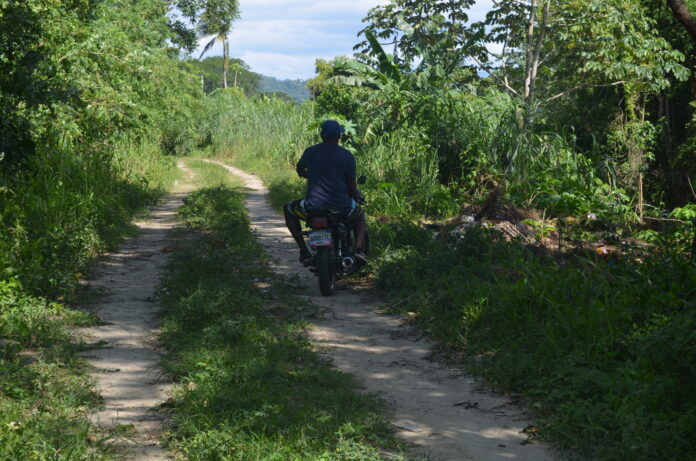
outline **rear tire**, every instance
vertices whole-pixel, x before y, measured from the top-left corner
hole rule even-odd
[[[317,249],[316,260],[316,270],[318,277],[320,290],[323,296],[328,296],[333,295],[336,280],[335,271],[334,251],[332,247],[321,247]]]

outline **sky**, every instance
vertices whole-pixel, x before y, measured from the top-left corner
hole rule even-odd
[[[230,52],[232,57],[244,60],[254,72],[282,79],[308,79],[314,76],[314,63],[317,58],[329,59],[342,55],[352,56],[354,46],[359,40],[357,34],[364,26],[362,20],[370,9],[381,4],[387,4],[389,0],[240,0],[241,18],[234,23],[230,39]],[[492,0],[478,0],[470,11],[470,19],[474,21],[481,20],[491,7]],[[217,44],[205,56],[222,55],[222,44]],[[209,40],[201,39],[199,48],[192,56],[199,57],[204,44]]]

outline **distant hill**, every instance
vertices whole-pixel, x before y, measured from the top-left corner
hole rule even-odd
[[[259,84],[259,92],[266,93],[285,93],[292,99],[298,102],[302,102],[310,97],[310,93],[306,86],[307,82],[306,80],[279,80],[273,77],[261,76],[261,80]]]

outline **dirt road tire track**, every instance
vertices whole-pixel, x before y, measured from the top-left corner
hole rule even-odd
[[[522,430],[532,423],[524,411],[508,398],[481,390],[476,381],[459,370],[450,369],[431,360],[433,345],[418,332],[406,326],[399,317],[380,314],[380,301],[373,296],[349,285],[332,297],[321,297],[315,277],[297,263],[299,251],[285,227],[284,220],[273,211],[266,199],[267,190],[257,177],[220,162],[209,161],[226,168],[230,173],[243,178],[249,191],[246,202],[252,225],[278,272],[297,279],[305,288],[310,300],[332,314],[316,322],[310,332],[311,339],[328,353],[336,367],[357,376],[364,384],[366,390],[380,395],[390,405],[392,422],[399,436],[413,444],[418,452],[428,455],[431,461],[490,460],[548,461],[557,458],[549,448],[537,442],[529,443]]]
[[[191,188],[187,185],[192,174],[183,163],[179,163],[187,178],[184,185],[176,187],[176,192],[164,199],[162,203],[152,208],[146,218],[135,223],[139,230],[139,235],[125,240],[118,251],[106,255],[94,271],[90,279],[83,282],[90,288],[107,294],[97,306],[95,311],[104,325],[80,330],[88,342],[103,346],[88,351],[82,354],[93,367],[99,390],[104,400],[104,409],[92,416],[93,423],[107,429],[124,426],[124,434],[115,441],[115,449],[131,461],[156,461],[172,459],[160,444],[160,436],[165,417],[155,409],[168,398],[170,384],[157,365],[160,359],[156,339],[159,323],[156,290],[172,244],[170,231],[177,226],[176,211]]]

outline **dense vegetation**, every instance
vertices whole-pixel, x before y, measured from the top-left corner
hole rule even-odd
[[[179,50],[171,45],[192,46],[195,37],[167,18],[168,5],[165,1],[77,0],[11,0],[0,3],[0,452],[8,459],[102,459],[106,450],[103,434],[95,433],[86,416],[101,402],[81,362],[74,357],[78,346],[70,327],[95,320],[53,302],[67,300],[76,288],[79,275],[99,252],[116,243],[118,238],[129,232],[129,220],[170,186],[175,161],[164,153],[186,153],[196,142],[196,132],[187,130],[202,96],[196,76],[188,73],[178,58]]]
[[[0,3],[0,294],[0,448],[19,459],[56,456],[99,459],[105,451],[101,436],[92,433],[83,415],[97,402],[75,356],[67,325],[93,321],[49,301],[69,297],[88,262],[128,231],[128,220],[165,190],[174,176],[173,157],[199,150],[231,158],[267,181],[276,206],[302,194],[303,185],[291,170],[304,148],[315,141],[319,121],[331,116],[345,123],[366,184],[374,247],[371,269],[394,309],[405,313],[500,387],[525,393],[543,421],[541,432],[584,457],[600,459],[690,459],[696,456],[690,441],[696,428],[696,375],[694,232],[696,217],[695,83],[696,23],[687,11],[696,11],[693,1],[611,0],[523,0],[497,2],[484,23],[470,24],[466,12],[472,1],[394,0],[369,12],[356,57],[317,62],[317,75],[308,85],[314,100],[300,104],[253,93],[255,76],[238,61],[214,58],[198,63],[180,59],[180,51],[194,48],[197,33],[166,14],[173,6],[194,23],[202,9],[237,12],[236,1],[10,0]],[[184,218],[217,236],[194,241],[176,255],[169,284],[185,279],[166,299],[169,317],[164,336],[180,355],[168,365],[173,374],[192,383],[175,401],[183,416],[171,443],[192,456],[222,455],[221,439],[258,455],[278,448],[272,437],[260,443],[263,428],[286,425],[293,457],[371,459],[373,452],[367,432],[386,433],[363,401],[352,415],[339,415],[328,400],[325,408],[297,405],[297,421],[319,412],[330,423],[318,442],[300,437],[300,430],[276,411],[278,402],[255,414],[225,390],[224,384],[246,385],[258,404],[278,398],[272,385],[296,370],[293,383],[338,382],[307,350],[296,323],[284,323],[259,309],[265,299],[248,278],[267,276],[251,270],[234,275],[241,291],[230,292],[216,267],[229,267],[259,251],[249,237],[236,193],[220,188],[203,191],[190,200]],[[566,251],[505,241],[497,232],[480,228],[435,239],[422,225],[457,216],[467,204],[480,204],[493,190],[518,207],[539,209],[544,221],[529,223],[541,233],[564,230]],[[208,14],[200,27],[225,43],[233,19]],[[221,72],[237,73],[237,87],[219,91]],[[586,249],[594,241],[613,245],[610,256]],[[203,250],[222,241],[236,250],[230,254]],[[292,398],[309,404],[299,384]],[[250,364],[238,356],[258,347]],[[239,416],[240,427],[228,426],[229,415]],[[351,389],[335,386],[338,401]],[[191,302],[206,307],[191,317]],[[393,42],[394,54],[386,53],[382,41]],[[195,264],[196,278],[181,275]],[[204,206],[219,203],[229,214]],[[234,314],[219,308],[239,304]]]

